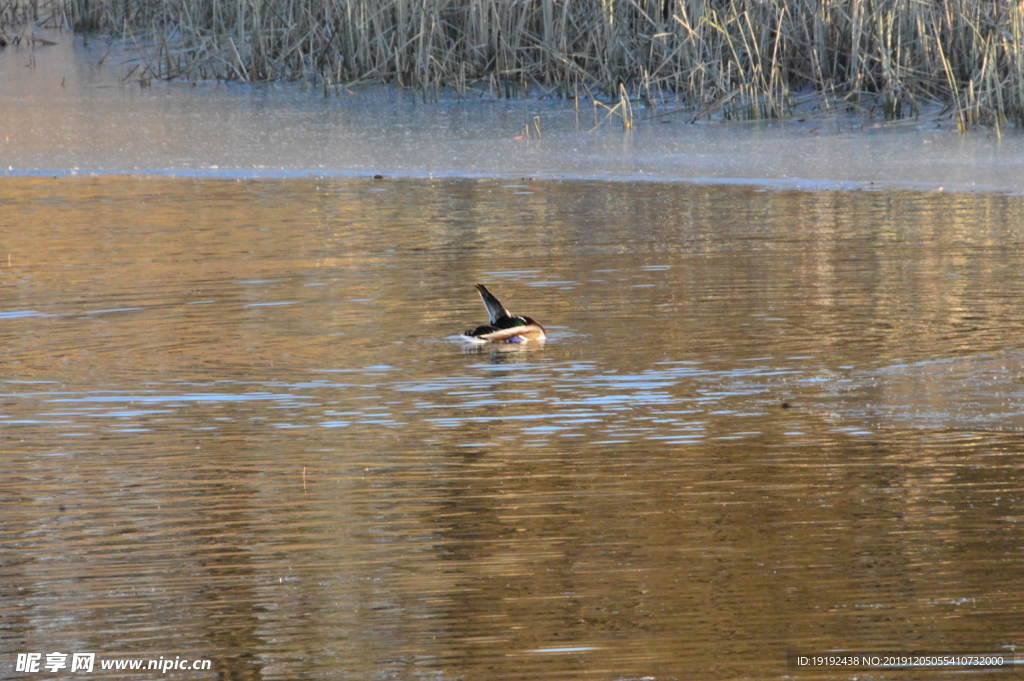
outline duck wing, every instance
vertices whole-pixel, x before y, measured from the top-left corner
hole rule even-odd
[[[503,317],[512,317],[511,313],[488,291],[484,285],[477,283],[475,286],[479,293],[486,308],[492,325],[499,319]]]

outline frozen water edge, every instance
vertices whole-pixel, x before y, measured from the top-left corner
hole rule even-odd
[[[121,83],[113,72],[95,67],[96,54],[67,43],[51,47],[0,50],[0,117],[6,123],[0,142],[0,175],[59,176],[110,174],[224,178],[354,177],[589,180],[620,182],[685,182],[752,185],[769,188],[809,190],[893,190],[1023,193],[1024,189],[1024,135],[1015,130],[1004,131],[1001,141],[993,133],[978,132],[962,135],[933,123],[874,125],[863,119],[832,117],[768,123],[688,123],[683,114],[649,116],[638,110],[633,131],[623,131],[617,120],[603,120],[586,106],[563,100],[461,100],[423,104],[418,93],[386,86],[361,87],[330,98],[295,86],[155,83],[150,87]]]
[[[648,174],[641,174],[630,176],[532,173],[528,178],[519,173],[504,175],[497,173],[471,173],[458,171],[440,172],[417,172],[404,170],[390,174],[371,173],[381,179],[462,179],[512,181],[596,181],[619,182],[681,182],[697,184],[746,185],[771,190],[827,191],[881,191],[894,190],[950,192],[987,192],[1021,194],[1019,189],[973,183],[967,184],[882,181],[856,182],[783,178],[677,177]],[[0,170],[0,176],[19,177],[83,178],[107,176],[223,179],[228,180],[281,179],[351,179],[372,177],[369,171],[349,170],[333,170],[323,171],[276,169],[254,170],[232,169],[180,169],[138,168],[130,170],[97,168],[85,170],[77,169],[9,169]]]

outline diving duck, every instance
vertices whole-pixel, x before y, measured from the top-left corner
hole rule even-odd
[[[533,318],[525,315],[513,315],[490,293],[484,285],[477,283],[475,286],[487,310],[490,323],[465,332],[464,335],[468,340],[518,343],[526,341],[541,341],[547,338],[544,328]]]

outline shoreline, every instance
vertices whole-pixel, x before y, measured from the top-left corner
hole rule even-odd
[[[259,4],[193,0],[82,3],[75,0],[43,0],[19,11],[17,4],[0,15],[0,28],[18,34],[15,43],[34,40],[36,27],[69,28],[85,38],[129,41],[136,56],[134,78],[144,84],[157,80],[260,82],[300,82],[329,95],[358,82],[388,83],[418,89],[426,100],[435,100],[443,87],[464,93],[480,86],[494,97],[522,97],[535,87],[564,98],[598,93],[627,128],[632,125],[633,101],[655,102],[667,95],[735,120],[784,118],[794,113],[804,93],[815,92],[841,103],[843,109],[898,119],[913,118],[932,108],[951,113],[959,131],[1024,126],[1024,23],[1015,7],[956,0],[940,4],[838,0],[826,3],[777,0],[738,0],[724,4],[708,0],[660,0],[656,2],[562,2],[510,3],[491,0],[311,0],[301,3],[273,0]]]

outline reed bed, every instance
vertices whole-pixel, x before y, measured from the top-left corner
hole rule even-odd
[[[671,96],[697,111],[743,120],[784,117],[808,94],[896,119],[917,116],[923,106],[940,102],[959,127],[1024,125],[1024,0],[55,0],[64,24],[124,36],[143,48],[149,69],[159,78],[256,82],[284,79],[313,83],[328,93],[353,82],[387,82],[422,89],[426,96],[448,86],[462,94],[485,93],[498,97],[594,95],[624,109],[630,102],[653,106]],[[25,5],[0,0],[0,20],[6,8]]]

